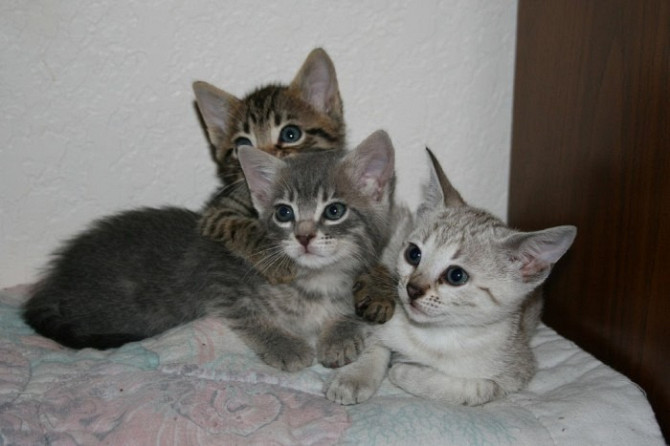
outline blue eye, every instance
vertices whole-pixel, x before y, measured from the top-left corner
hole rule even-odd
[[[347,209],[345,205],[341,203],[332,203],[327,206],[324,211],[323,215],[326,219],[334,221],[342,218],[346,212]]]
[[[465,270],[458,266],[449,266],[443,275],[443,279],[451,285],[454,286],[460,286],[465,284],[469,280],[469,276]]]
[[[286,205],[278,205],[275,209],[275,217],[277,221],[282,222],[288,222],[294,220],[294,214],[293,210],[290,206]]]
[[[406,250],[404,255],[407,262],[411,265],[416,266],[420,263],[421,259],[421,251],[419,247],[414,244],[410,243],[410,244]]]
[[[281,129],[279,137],[279,141],[283,143],[295,143],[301,138],[302,134],[301,130],[297,126],[293,125],[287,125]]]
[[[253,146],[253,145],[250,139],[246,137],[239,137],[234,140],[234,143],[236,147],[245,146]]]

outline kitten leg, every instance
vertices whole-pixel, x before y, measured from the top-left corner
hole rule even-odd
[[[371,322],[384,323],[389,320],[393,315],[395,307],[396,285],[396,280],[386,266],[378,264],[369,271],[362,274],[358,277],[354,290],[354,301],[357,315]]]
[[[282,254],[271,253],[272,249],[267,242],[265,229],[258,219],[254,217],[235,214],[230,209],[218,208],[209,208],[203,214],[200,225],[202,235],[210,239],[223,242],[232,253],[252,263],[259,273],[265,277],[270,283],[275,284],[289,283],[295,278],[296,268],[293,260]]]
[[[318,340],[317,347],[317,358],[320,363],[326,367],[335,368],[343,366],[352,362],[358,357],[365,347],[366,338],[371,334],[371,328],[361,321],[348,318],[344,318],[336,321],[328,327],[323,330]]]
[[[333,377],[324,387],[325,396],[331,401],[344,405],[349,405],[363,402],[373,396],[381,384],[388,368],[390,357],[390,351],[386,348],[379,344],[373,344],[362,353],[358,360],[337,370]]]
[[[247,345],[267,364],[278,369],[290,372],[294,372],[312,365],[315,356],[313,348],[302,339],[276,326],[268,321],[243,321],[231,322],[231,326]]]
[[[460,378],[448,376],[437,370],[427,366],[407,363],[395,363],[389,372],[389,379],[393,384],[414,395],[427,399],[439,400],[454,404],[473,405],[483,404],[503,396],[505,392],[497,382],[489,379],[467,378]]]

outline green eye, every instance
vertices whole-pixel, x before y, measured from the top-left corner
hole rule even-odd
[[[287,125],[281,129],[279,137],[280,142],[287,143],[294,143],[301,139],[302,134],[301,130],[295,125]]]
[[[341,219],[345,214],[347,209],[345,205],[341,203],[332,203],[327,206],[324,211],[323,214],[324,217],[329,220],[334,221]]]
[[[286,205],[278,205],[275,209],[275,217],[277,221],[282,222],[288,222],[294,220],[294,211],[290,206]]]
[[[465,284],[469,280],[469,276],[465,270],[458,266],[449,266],[443,275],[443,279],[448,283],[453,286],[460,286]]]

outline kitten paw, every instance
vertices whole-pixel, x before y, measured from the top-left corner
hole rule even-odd
[[[453,404],[472,406],[480,405],[502,397],[506,393],[495,380],[472,378],[472,379],[452,377],[444,375],[440,372],[429,367],[403,363],[395,363],[388,372],[388,379],[398,387],[410,393],[423,398],[438,400]]]
[[[271,285],[286,284],[292,282],[295,278],[297,274],[297,269],[294,263],[282,262],[277,262],[276,264],[259,271]]]
[[[395,308],[395,281],[388,270],[383,265],[378,265],[369,272],[360,275],[353,289],[356,314],[369,321],[382,324],[390,320],[393,315]]]
[[[351,363],[358,357],[365,347],[365,337],[363,331],[359,329],[355,323],[343,324],[331,330],[319,342],[317,350],[317,359],[324,367],[333,368],[338,368]]]
[[[260,358],[267,364],[281,370],[291,372],[295,372],[312,365],[315,356],[312,348],[306,343],[300,339],[282,338],[276,338],[265,352],[259,352]]]
[[[337,373],[332,381],[326,384],[325,389],[325,396],[331,401],[343,405],[351,405],[361,403],[373,396],[377,389],[375,385],[363,376],[358,376],[354,374],[346,373]]]

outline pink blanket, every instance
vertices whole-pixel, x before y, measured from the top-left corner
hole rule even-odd
[[[26,298],[27,286],[0,291],[0,445],[207,445],[266,444],[289,445],[366,444],[505,444],[516,445],[571,444],[576,439],[591,444],[663,444],[651,410],[637,387],[544,326],[534,341],[542,369],[527,390],[502,401],[475,408],[457,407],[416,399],[385,381],[378,395],[362,405],[343,407],[324,399],[322,389],[331,372],[318,364],[298,373],[285,373],[265,365],[216,319],[204,319],[177,328],[158,337],[110,351],[70,350],[35,334],[20,318],[20,305]]]

